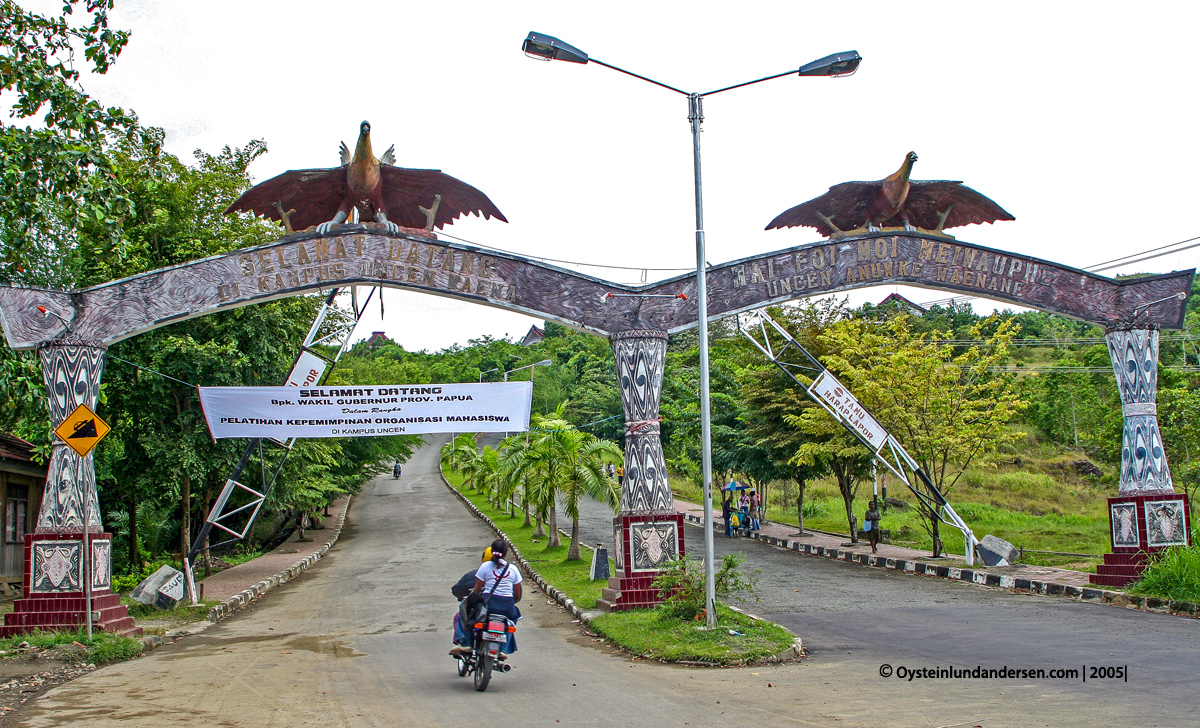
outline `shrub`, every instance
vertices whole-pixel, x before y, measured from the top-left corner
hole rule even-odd
[[[802,512],[805,518],[815,518],[825,516],[829,514],[830,510],[828,501],[821,499],[806,499],[803,504],[802,508]]]
[[[663,601],[661,614],[665,618],[692,620],[705,610],[705,573],[702,561],[679,556],[667,563],[653,583]],[[744,576],[739,569],[745,558],[742,553],[724,555],[714,578],[717,600],[725,600],[734,594],[743,593],[758,599],[756,588],[757,578]]]
[[[1154,558],[1143,573],[1142,578],[1130,589],[1131,593],[1194,603],[1200,603],[1200,548],[1194,543],[1188,547],[1173,547],[1165,550]]]

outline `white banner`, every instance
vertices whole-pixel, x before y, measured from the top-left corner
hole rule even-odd
[[[199,387],[201,403],[213,439],[234,438],[270,438],[275,439],[380,436],[410,434],[472,432],[515,432],[528,430],[532,390],[532,382],[301,387]]]
[[[817,395],[833,409],[859,434],[870,443],[873,449],[878,452],[886,442],[888,434],[882,427],[862,406],[846,387],[826,370],[817,379],[810,388],[810,391]]]

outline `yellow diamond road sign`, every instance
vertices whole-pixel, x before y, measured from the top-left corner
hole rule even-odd
[[[82,457],[86,457],[92,450],[110,431],[111,427],[92,411],[88,406],[82,404],[54,430],[55,434]]]

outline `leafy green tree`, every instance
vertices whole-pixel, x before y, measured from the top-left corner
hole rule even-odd
[[[1010,377],[993,371],[1004,359],[1014,331],[1011,322],[1000,322],[982,347],[970,347],[960,354],[940,343],[942,333],[914,334],[907,316],[897,316],[884,323],[851,318],[836,323],[820,336],[830,352],[823,361],[888,431],[895,435],[943,494],[949,494],[963,473],[980,454],[1024,436],[1006,426],[1024,406]],[[940,555],[939,519],[925,507],[923,524],[934,542],[934,556]],[[982,338],[982,325],[977,325],[970,330],[970,338]]]
[[[69,266],[62,264],[75,257],[74,231],[85,222],[104,231],[101,249],[110,256],[123,257],[122,224],[133,205],[114,173],[104,148],[109,140],[134,132],[137,118],[116,107],[104,108],[82,90],[75,61],[80,49],[89,71],[104,74],[128,42],[128,33],[107,26],[114,0],[63,0],[61,15],[44,15],[26,10],[12,0],[0,0],[0,100],[15,120],[31,120],[40,115],[37,125],[0,125],[0,179],[5,192],[0,197],[0,242],[4,249],[4,270],[0,271],[0,281],[70,288]],[[74,12],[82,6],[80,22]]]
[[[797,416],[816,405],[791,378],[773,364],[767,364],[758,351],[747,355],[748,366],[741,372],[739,393],[743,411],[741,415],[755,448],[762,451],[747,454],[759,461],[765,472],[766,464],[761,458],[767,455],[778,469],[772,479],[790,478],[798,486],[796,503],[799,533],[804,534],[804,498],[807,484],[829,472],[824,458],[794,459],[801,447],[813,441],[815,436],[788,421],[786,415]],[[847,314],[845,302],[827,298],[792,306],[771,308],[768,313],[809,351],[818,357],[825,352],[817,335]],[[784,356],[787,364],[806,367],[810,364],[798,352],[790,351]],[[804,369],[793,369],[800,376],[804,376]]]
[[[1181,387],[1161,390],[1158,394],[1159,417],[1165,451],[1175,484],[1187,494],[1194,524],[1200,507],[1195,501],[1200,493],[1200,391],[1193,388]]]

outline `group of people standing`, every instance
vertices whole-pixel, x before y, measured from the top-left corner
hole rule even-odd
[[[622,465],[615,465],[612,463],[608,463],[605,467],[605,473],[611,478],[615,479],[619,485],[623,483],[624,469]]]
[[[731,492],[725,492],[722,502],[722,512],[725,525],[725,532],[727,537],[732,537],[734,530],[745,530],[746,535],[761,529],[761,520],[764,516],[761,498],[753,488],[747,493],[744,489],[736,502]]]
[[[736,497],[729,491],[723,492],[722,507],[722,514],[725,525],[725,536],[732,538],[735,531],[744,531],[747,536],[761,529],[761,521],[765,516],[762,500],[754,488],[748,491],[742,490],[740,496]],[[864,531],[871,546],[873,553],[877,553],[881,532],[880,526],[881,516],[876,500],[871,500],[864,515]]]

